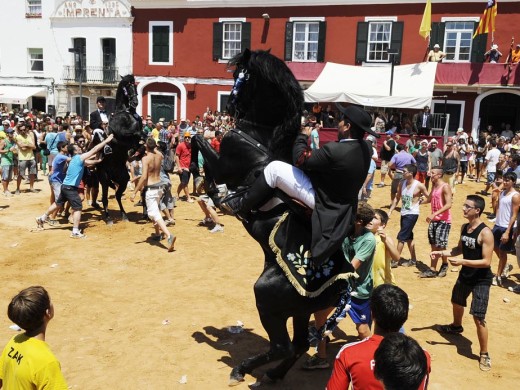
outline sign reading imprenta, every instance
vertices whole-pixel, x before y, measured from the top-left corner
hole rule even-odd
[[[103,18],[126,17],[130,17],[130,12],[127,5],[123,1],[117,0],[72,0],[68,1],[64,1],[56,10],[55,16],[59,18]]]

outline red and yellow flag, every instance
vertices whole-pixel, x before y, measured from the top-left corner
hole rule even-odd
[[[496,31],[495,30],[495,19],[497,15],[497,0],[487,0],[486,7],[480,20],[480,22],[473,36],[474,39],[477,35]]]

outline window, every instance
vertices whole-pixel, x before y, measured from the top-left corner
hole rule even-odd
[[[474,29],[474,22],[466,21],[452,21],[445,23],[445,30],[444,51],[446,54],[445,62],[469,62],[471,54],[473,29]]]
[[[26,17],[41,17],[42,11],[42,9],[41,0],[26,0]]]
[[[391,41],[390,41],[392,30],[392,22],[373,22],[369,24],[368,42],[367,59],[368,62],[389,62],[389,57],[387,51],[389,49]]]
[[[36,49],[32,48],[34,49],[28,49],[29,65],[29,71],[32,72],[43,72],[44,68],[43,55],[43,49]]]
[[[223,59],[230,59],[241,52],[242,27],[242,23],[223,23]]]
[[[226,61],[232,58],[241,52],[246,48],[250,48],[251,23],[246,22],[244,18],[221,18],[218,22],[214,23],[213,32],[213,58],[215,61],[222,60]]]
[[[325,39],[326,25],[325,18],[321,17],[313,17],[309,18],[299,17],[293,17],[286,24],[285,61],[304,62],[323,62],[325,54]]]
[[[380,18],[373,18],[367,17],[365,22],[359,22],[357,30],[356,59],[356,64],[371,63],[389,63],[390,59],[388,52],[389,48],[398,52],[393,56],[395,64],[399,64],[402,53],[402,42],[404,23],[398,22],[396,17]]]
[[[173,22],[155,22],[151,21],[149,24],[149,63],[157,65],[173,65]]]

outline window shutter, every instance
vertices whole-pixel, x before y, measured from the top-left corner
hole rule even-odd
[[[392,32],[390,48],[398,50],[398,54],[394,56],[394,64],[398,65],[401,63],[402,49],[403,34],[404,26],[404,22],[392,22]]]
[[[213,22],[213,61],[217,61],[222,58],[223,36],[223,24],[219,22],[215,22],[214,24]]]
[[[486,33],[484,34],[480,34],[475,37],[472,41],[472,47],[471,51],[470,62],[482,63],[486,60],[484,56],[486,49],[488,34]],[[474,23],[474,33],[478,26],[478,23]]]
[[[251,49],[251,23],[249,22],[243,22],[242,25],[242,32],[241,49],[242,53],[245,49]]]
[[[368,38],[368,34],[369,22],[358,22],[357,31],[356,54],[356,58],[355,60],[356,64],[362,64],[365,60],[366,62],[367,52]]]
[[[326,22],[320,22],[319,25],[318,49],[317,58],[317,62],[324,62],[325,55],[326,39]]]
[[[284,57],[285,61],[292,61],[293,36],[293,23],[291,22],[286,22],[285,39],[285,50]]]
[[[445,31],[445,23],[441,22],[434,22],[433,24],[432,22],[432,27],[430,41],[430,49],[431,47],[432,49],[435,44],[439,44],[441,46],[441,50],[444,51],[445,47],[444,41]]]

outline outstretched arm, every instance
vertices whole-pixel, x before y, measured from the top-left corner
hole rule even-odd
[[[94,155],[98,152],[114,138],[114,134],[110,134],[104,141],[97,145],[92,149],[91,150],[80,155],[81,159],[84,161],[88,159]]]

